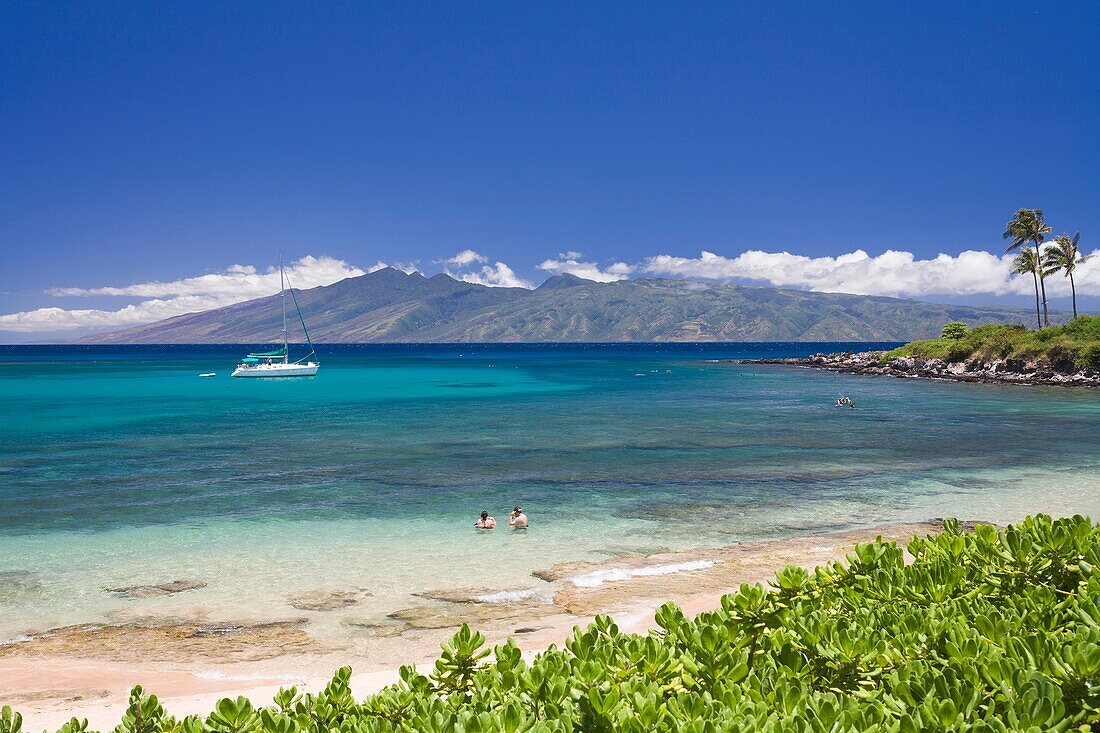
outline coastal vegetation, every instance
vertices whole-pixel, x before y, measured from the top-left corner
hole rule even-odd
[[[886,362],[895,357],[909,357],[921,359],[938,359],[952,363],[970,360],[1009,362],[1015,360],[1028,365],[1040,365],[1051,370],[1064,373],[1079,371],[1100,371],[1100,316],[1077,316],[1064,325],[1034,330],[1016,325],[986,324],[970,329],[960,323],[947,323],[940,338],[916,341],[885,353],[880,360]]]
[[[1019,251],[1011,264],[1011,274],[1031,277],[1034,285],[1036,330],[1018,324],[988,323],[972,327],[960,319],[945,323],[938,338],[913,341],[890,351],[880,352],[817,354],[809,358],[760,360],[764,363],[792,363],[851,373],[944,379],[973,382],[1003,382],[1025,384],[1100,386],[1100,317],[1078,315],[1074,274],[1078,265],[1089,260],[1079,251],[1080,235],[1061,234],[1048,243],[1045,237],[1052,232],[1042,209],[1018,209],[1001,236],[1011,242],[1005,252]],[[1045,279],[1060,272],[1069,280],[1073,312],[1071,320],[1063,325],[1050,327]]]
[[[259,707],[243,697],[221,700],[207,717],[172,718],[155,697],[135,686],[128,711],[114,733],[271,733],[409,731],[628,731],[868,731],[906,733],[920,731],[1100,731],[1100,530],[1085,516],[1057,519],[1039,515],[1005,528],[945,521],[942,533],[912,539],[905,548],[882,541],[856,546],[845,563],[831,563],[809,572],[793,565],[777,573],[769,588],[749,584],[722,598],[721,607],[688,619],[676,605],[666,604],[656,614],[658,629],[646,635],[624,633],[606,616],[527,662],[513,640],[490,651],[481,635],[464,625],[444,648],[432,671],[401,668],[401,682],[359,701],[351,695],[349,667],[340,669],[323,692],[302,695],[294,688],[280,690],[270,705]],[[20,717],[5,707],[0,718],[0,733],[21,733]],[[87,722],[73,719],[61,733],[85,733]]]
[[[1044,280],[1045,273],[1040,265],[1042,258],[1041,248],[1047,234],[1053,230],[1046,224],[1043,210],[1020,208],[1007,224],[1002,236],[1011,242],[1005,252],[1010,252],[1024,248],[1014,263],[1013,271],[1020,274],[1032,274],[1035,284],[1037,307],[1037,318],[1039,327],[1049,325],[1049,319]],[[1038,305],[1041,292],[1042,317],[1039,321]],[[1025,249],[1028,244],[1034,245],[1034,250]]]
[[[1070,280],[1073,316],[1077,318],[1076,292],[1074,278],[1074,274],[1077,265],[1086,262],[1089,258],[1080,254],[1078,247],[1081,233],[1077,232],[1071,239],[1067,233],[1056,237],[1053,244],[1049,246],[1043,257],[1043,270],[1044,276],[1049,276],[1060,271]]]
[[[1040,311],[1040,300],[1038,276],[1042,271],[1039,260],[1034,251],[1027,249],[1016,256],[1011,265],[1011,273],[1015,275],[1032,275],[1036,283],[1036,315],[1038,327],[1041,328],[1044,324]],[[1042,304],[1043,312],[1046,312],[1045,287]]]
[[[956,340],[966,337],[970,331],[969,327],[964,322],[955,321],[945,324],[941,332],[941,338]]]
[[[1020,251],[1012,263],[1012,274],[1032,275],[1035,289],[1037,327],[1042,328],[1050,325],[1045,282],[1046,278],[1062,271],[1070,280],[1074,317],[1078,316],[1076,304],[1076,293],[1073,274],[1077,265],[1089,259],[1081,255],[1078,248],[1080,237],[1079,231],[1072,239],[1068,234],[1059,235],[1052,243],[1044,244],[1046,236],[1054,230],[1045,222],[1044,210],[1020,208],[1007,224],[1001,238],[1011,241],[1005,252]]]

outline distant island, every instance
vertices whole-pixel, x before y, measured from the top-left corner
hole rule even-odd
[[[858,374],[946,379],[955,381],[1100,387],[1100,316],[1081,315],[1064,325],[1031,330],[1021,326],[986,324],[972,329],[962,322],[950,322],[943,327],[940,338],[915,341],[888,352],[874,351],[851,353],[820,354],[802,358],[752,360],[752,363],[790,364]]]
[[[1032,316],[1024,309],[948,305],[903,299],[664,279],[641,279],[598,284],[566,273],[552,277],[535,289],[486,287],[439,274],[432,277],[385,268],[372,273],[296,293],[315,342],[342,343],[397,342],[712,342],[737,341],[908,341],[935,336],[944,322],[1022,324]],[[281,307],[278,294],[204,312],[184,315],[119,331],[86,336],[80,343],[270,343],[281,330]]]

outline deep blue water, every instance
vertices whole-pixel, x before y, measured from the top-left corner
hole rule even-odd
[[[411,504],[454,501],[470,492],[522,493],[565,504],[577,484],[614,493],[638,483],[637,468],[659,461],[687,476],[699,475],[734,449],[687,436],[745,430],[755,419],[747,409],[730,415],[727,402],[746,387],[744,372],[711,360],[812,354],[817,351],[868,347],[864,344],[770,344],[328,345],[321,347],[322,373],[312,380],[231,380],[232,364],[249,346],[0,346],[0,399],[7,417],[0,426],[0,488],[8,531],[91,530],[121,524],[188,522],[209,515],[400,513]],[[759,462],[744,446],[739,460]],[[197,378],[211,370],[216,378]]]

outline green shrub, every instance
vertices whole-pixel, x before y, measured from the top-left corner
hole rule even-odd
[[[972,337],[979,339],[984,339],[991,336],[1011,337],[1029,333],[1029,329],[1021,325],[1013,324],[982,324],[973,328],[970,333]]]
[[[534,732],[811,731],[915,733],[919,731],[1083,731],[1100,729],[1100,531],[1084,516],[1058,520],[1040,515],[1000,530],[984,525],[967,534],[956,521],[945,522],[943,533],[910,541],[911,564],[897,544],[880,541],[855,547],[845,563],[830,563],[811,572],[793,566],[778,572],[770,589],[750,584],[722,598],[720,608],[689,619],[673,604],[662,605],[655,617],[660,630],[644,635],[624,633],[606,616],[527,663],[513,641],[495,648],[492,661],[485,659],[484,638],[463,625],[427,677],[410,667],[401,668],[401,682],[359,702],[349,692],[350,668],[342,668],[322,693],[301,695],[294,687],[279,691],[272,706],[256,709],[244,698],[222,700],[208,717],[169,718],[158,702],[137,687],[118,733],[367,733],[378,731],[523,731]],[[5,708],[0,733],[19,733],[12,714]]]
[[[1096,372],[1100,372],[1100,344],[1093,344],[1083,348],[1078,354],[1074,364],[1081,370]]]
[[[1002,333],[992,335],[985,343],[984,348],[992,358],[1004,359],[1010,356],[1014,350],[1014,343],[1008,334]]]
[[[915,341],[886,353],[887,359],[897,356],[908,356],[920,358],[942,358],[947,348],[948,344],[955,343],[937,339]]]
[[[974,353],[975,345],[967,341],[956,341],[949,346],[944,357],[949,362],[954,363],[964,361]]]
[[[0,733],[20,733],[22,725],[22,717],[18,712],[13,712],[10,706],[5,705],[0,711]]]
[[[1063,327],[1065,333],[1079,340],[1083,340],[1100,341],[1100,316],[1094,316],[1082,315],[1072,319]]]
[[[941,334],[941,338],[945,339],[958,340],[964,338],[969,335],[970,331],[969,327],[964,322],[954,321],[944,325]]]
[[[1051,327],[1040,329],[1034,332],[1034,339],[1042,343],[1048,343],[1055,339],[1060,334],[1060,327]]]

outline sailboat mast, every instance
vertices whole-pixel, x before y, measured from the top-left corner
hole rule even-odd
[[[289,359],[288,344],[288,335],[286,323],[285,288],[285,282],[282,257],[280,255],[280,279],[281,291],[282,313],[282,331],[284,339],[284,363],[288,363]]]

